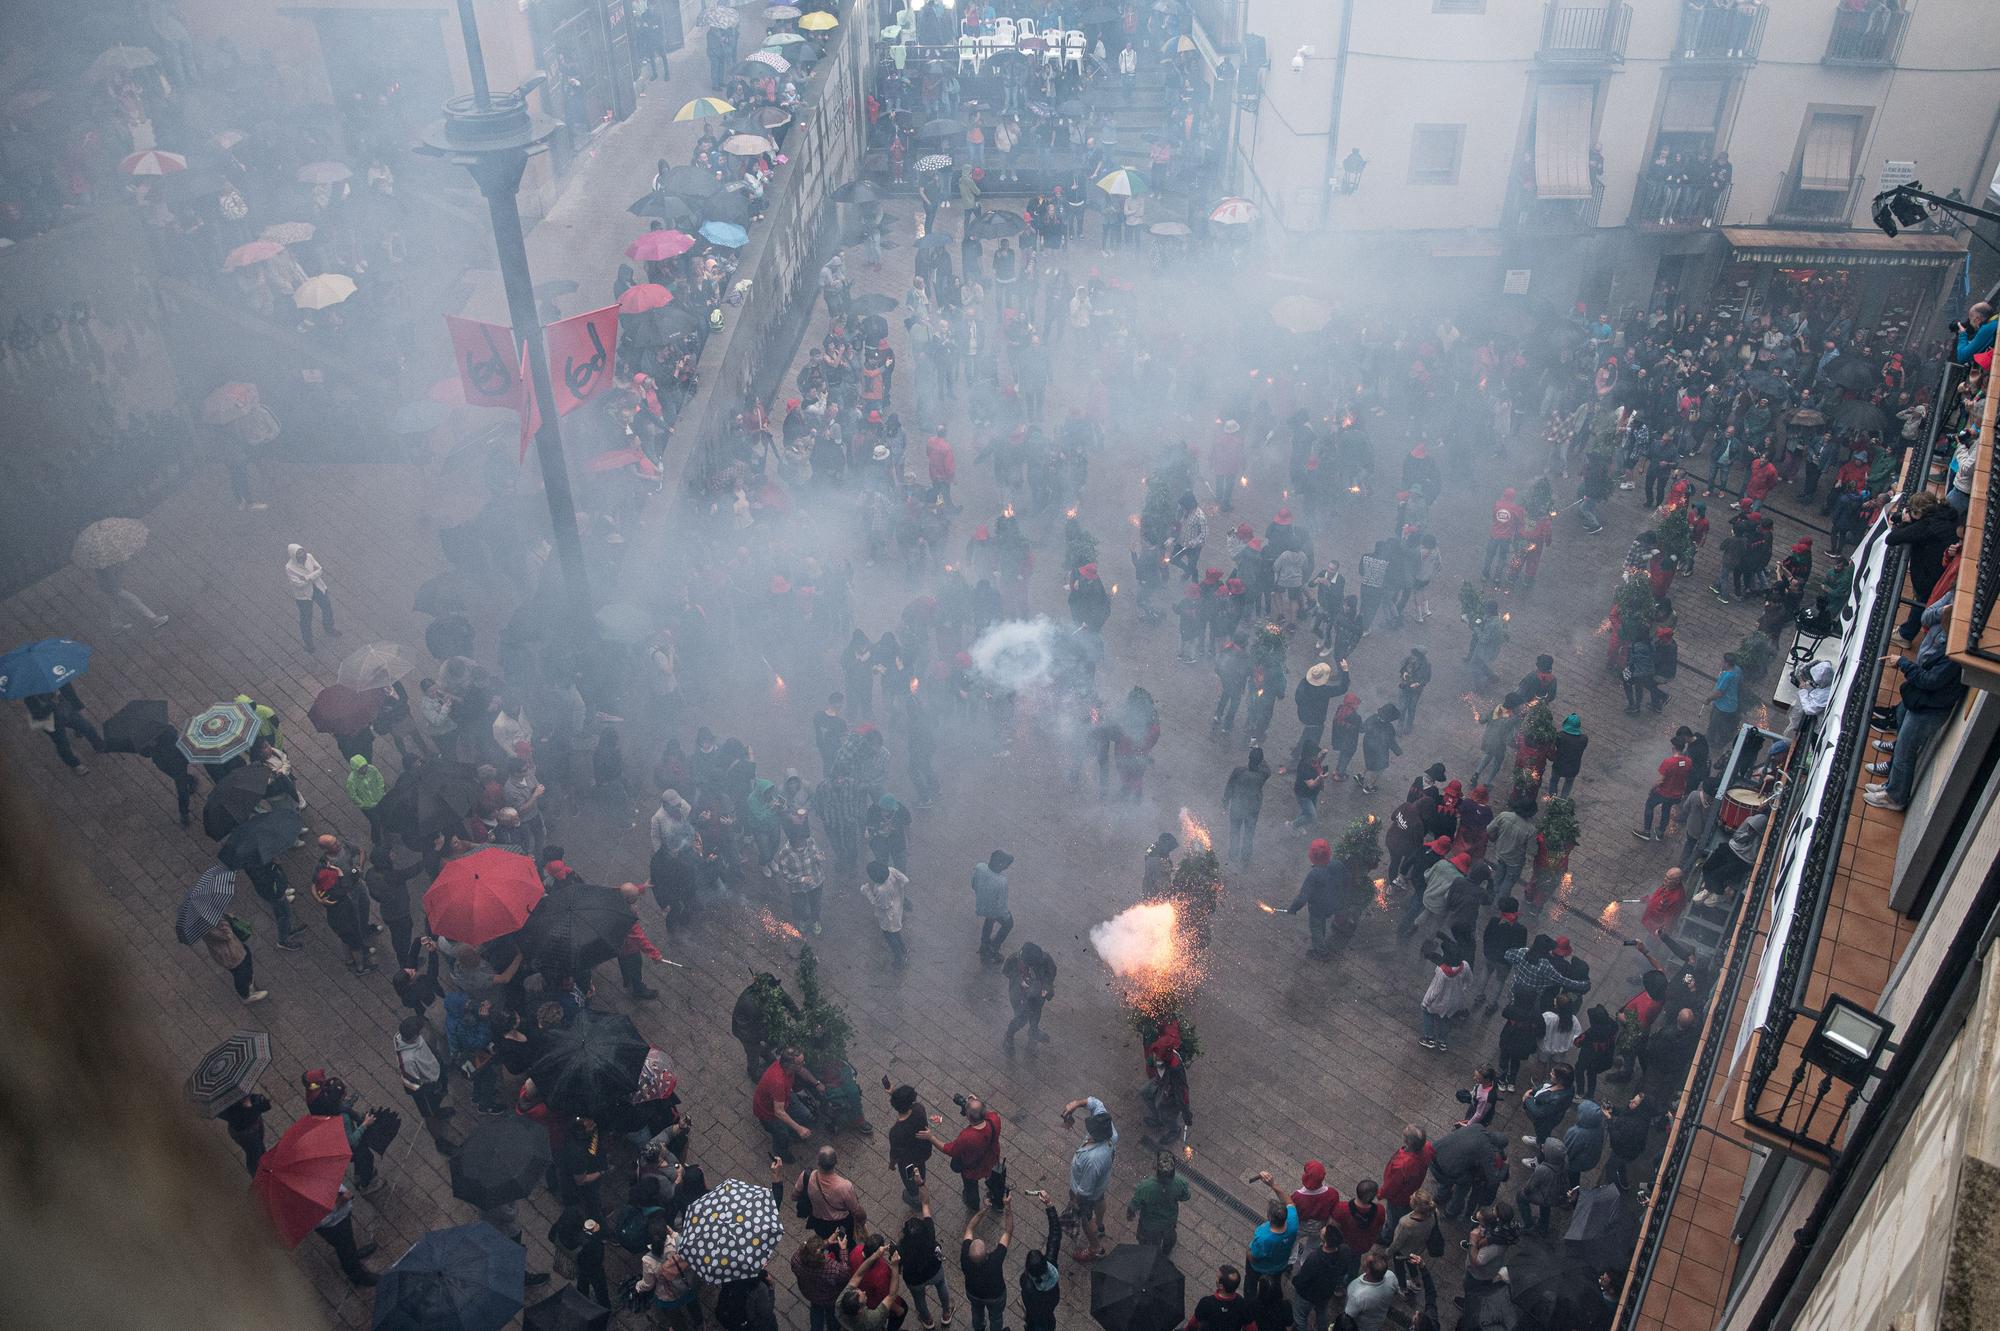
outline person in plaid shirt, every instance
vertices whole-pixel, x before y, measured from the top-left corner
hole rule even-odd
[[[794,922],[802,929],[808,928],[816,936],[822,932],[820,920],[820,903],[825,874],[825,856],[816,843],[805,819],[795,817],[785,824],[786,845],[778,852],[775,863],[777,875],[788,887],[792,895]]]

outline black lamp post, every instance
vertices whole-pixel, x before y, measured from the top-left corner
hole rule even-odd
[[[535,302],[517,196],[528,158],[544,152],[559,123],[531,111],[526,99],[547,77],[539,73],[514,91],[495,94],[489,88],[472,0],[456,0],[473,91],[445,102],[443,119],[415,151],[466,166],[487,201],[514,335],[527,351],[529,386],[539,410],[536,444],[553,531],[554,546],[564,577],[572,617],[581,631],[590,632],[593,610],[559,425],[545,343]]]

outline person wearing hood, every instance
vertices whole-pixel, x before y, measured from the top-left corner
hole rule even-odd
[[[1584,1099],[1576,1102],[1576,1121],[1564,1135],[1562,1140],[1569,1164],[1569,1182],[1571,1187],[1579,1187],[1583,1172],[1597,1165],[1604,1156],[1606,1144],[1605,1116],[1601,1107],[1594,1100]]]
[[[287,545],[287,559],[283,569],[298,612],[300,634],[305,650],[309,653],[315,652],[312,616],[314,605],[318,606],[323,630],[328,637],[340,636],[334,624],[333,610],[323,569],[313,555],[297,543]]]
[[[1549,1237],[1553,1209],[1567,1200],[1570,1174],[1567,1155],[1561,1138],[1549,1137],[1541,1142],[1535,1155],[1521,1160],[1530,1172],[1516,1199],[1523,1232],[1532,1227],[1543,1238]]]
[[[1250,657],[1241,636],[1219,635],[1222,640],[1216,651],[1214,668],[1220,682],[1220,693],[1211,724],[1212,731],[1226,735],[1232,732],[1238,708],[1242,701],[1251,673]]]
[[[1573,789],[1574,782],[1579,773],[1584,752],[1589,742],[1589,737],[1585,735],[1579,714],[1572,712],[1566,716],[1560,727],[1551,769],[1550,795],[1568,797]]]
[[[1474,1124],[1468,1124],[1444,1136],[1437,1144],[1430,1168],[1439,1186],[1436,1192],[1443,1214],[1453,1218],[1463,1218],[1469,1210],[1474,1192],[1491,1190],[1506,1174],[1505,1156],[1506,1138],[1502,1133]]]
[[[1352,875],[1346,864],[1333,858],[1331,845],[1325,838],[1312,840],[1308,849],[1309,869],[1294,900],[1286,909],[1286,913],[1295,915],[1302,909],[1306,910],[1310,940],[1309,956],[1323,958],[1330,955],[1326,940],[1328,922],[1345,913]]]
[[[1228,856],[1231,862],[1247,869],[1251,863],[1256,825],[1260,815],[1263,789],[1271,774],[1266,765],[1261,747],[1253,743],[1245,763],[1233,769],[1225,784],[1223,800],[1229,821],[1229,837]]]
[[[1558,690],[1558,682],[1555,674],[1553,656],[1542,654],[1536,658],[1535,669],[1523,677],[1514,691],[1522,700],[1523,704],[1539,699],[1552,707]]]
[[[1958,541],[1958,518],[1954,511],[1935,496],[1925,490],[1910,497],[1893,516],[1894,524],[1883,542],[1888,547],[1905,547],[1909,553],[1908,577],[1911,594],[1910,608],[1897,633],[1906,643],[1916,640],[1933,589],[1943,573],[1947,549]]]
[[[1586,1098],[1594,1098],[1599,1077],[1612,1069],[1616,1055],[1619,1032],[1617,1022],[1606,1007],[1599,1003],[1589,1009],[1586,1026],[1576,1043],[1577,1054],[1575,1072],[1578,1088]]]
[[[1074,623],[1094,633],[1102,631],[1111,611],[1110,598],[1099,576],[1098,566],[1093,562],[1080,567],[1068,593],[1068,607]]]
[[[348,759],[349,770],[345,782],[346,792],[353,803],[364,815],[370,831],[372,849],[379,855],[385,852],[389,835],[387,826],[379,808],[387,792],[386,779],[365,755],[357,753]]]
[[[1465,878],[1471,860],[1462,853],[1452,856],[1450,839],[1438,836],[1425,845],[1436,858],[1423,871],[1421,887],[1416,897],[1422,903],[1419,912],[1408,918],[1398,937],[1421,935],[1427,948],[1431,939],[1448,928],[1453,908],[1471,889]],[[1469,1006],[1471,981],[1469,966],[1465,973],[1466,1002],[1460,1006]]]
[[[1399,668],[1398,687],[1398,704],[1400,709],[1402,734],[1413,734],[1416,710],[1432,676],[1432,669],[1423,648],[1413,646]]]
[[[1334,701],[1347,691],[1346,670],[1341,671],[1342,679],[1335,681],[1333,665],[1322,661],[1309,666],[1303,681],[1294,692],[1294,701],[1298,717],[1303,729],[1301,736],[1293,751],[1297,756],[1318,748],[1323,736],[1329,713]]]
[[[1373,713],[1364,724],[1361,737],[1364,771],[1361,784],[1361,793],[1368,796],[1378,792],[1380,781],[1392,756],[1398,756],[1403,753],[1397,740],[1396,725],[1401,711],[1395,704],[1386,704]]]
[[[1831,661],[1815,661],[1793,670],[1793,682],[1798,688],[1797,702],[1792,709],[1785,734],[1795,745],[1807,726],[1816,724],[1825,714],[1832,698],[1835,669]]]
[[[1172,833],[1162,832],[1156,840],[1145,852],[1142,873],[1142,899],[1158,899],[1168,891],[1174,868],[1172,857],[1179,845],[1178,839]]]
[[[1465,660],[1472,668],[1474,676],[1474,687],[1483,690],[1495,683],[1499,677],[1493,667],[1508,636],[1504,620],[1497,600],[1489,599],[1483,603],[1480,615],[1474,622],[1470,643]]]
[[[1526,927],[1519,923],[1520,902],[1512,895],[1502,895],[1495,903],[1495,914],[1487,921],[1480,940],[1480,967],[1475,987],[1475,997],[1484,997],[1487,1014],[1497,1013],[1501,1000],[1509,993],[1512,967],[1506,958],[1508,953],[1527,944],[1529,937]]]
[[[1246,682],[1246,735],[1254,743],[1260,745],[1268,733],[1277,703],[1284,699],[1288,691],[1287,682],[1282,664],[1277,661],[1260,661],[1253,664],[1250,677]]]

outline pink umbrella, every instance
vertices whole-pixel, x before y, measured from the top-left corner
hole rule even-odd
[[[259,239],[236,247],[227,255],[223,266],[225,270],[233,270],[271,259],[284,252],[285,247],[277,242],[266,239]]]
[[[693,247],[696,241],[690,236],[677,230],[658,230],[645,233],[633,241],[625,252],[626,257],[642,261],[659,261],[679,256]]]
[[[652,283],[637,284],[626,290],[617,302],[621,313],[632,314],[662,308],[673,300],[673,294],[664,286]]]
[[[184,156],[161,150],[153,149],[133,153],[120,161],[120,170],[126,174],[136,176],[163,176],[187,170],[187,161]]]

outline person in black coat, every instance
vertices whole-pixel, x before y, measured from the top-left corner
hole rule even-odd
[[[1609,1151],[1600,1182],[1615,1185],[1622,1189],[1628,1186],[1627,1169],[1645,1154],[1648,1147],[1654,1116],[1645,1093],[1634,1094],[1625,1107],[1605,1106],[1610,1121],[1607,1134]]]
[[[1895,516],[1895,524],[1884,540],[1888,547],[1907,547],[1909,555],[1909,581],[1913,603],[1898,632],[1905,642],[1914,640],[1921,625],[1921,618],[1933,588],[1942,575],[1947,549],[1959,539],[1956,513],[1928,491],[1911,496]]]
[[[243,1152],[247,1172],[254,1176],[265,1149],[265,1130],[262,1117],[272,1108],[271,1101],[260,1093],[251,1092],[223,1109],[218,1116],[226,1125],[230,1138]]]

